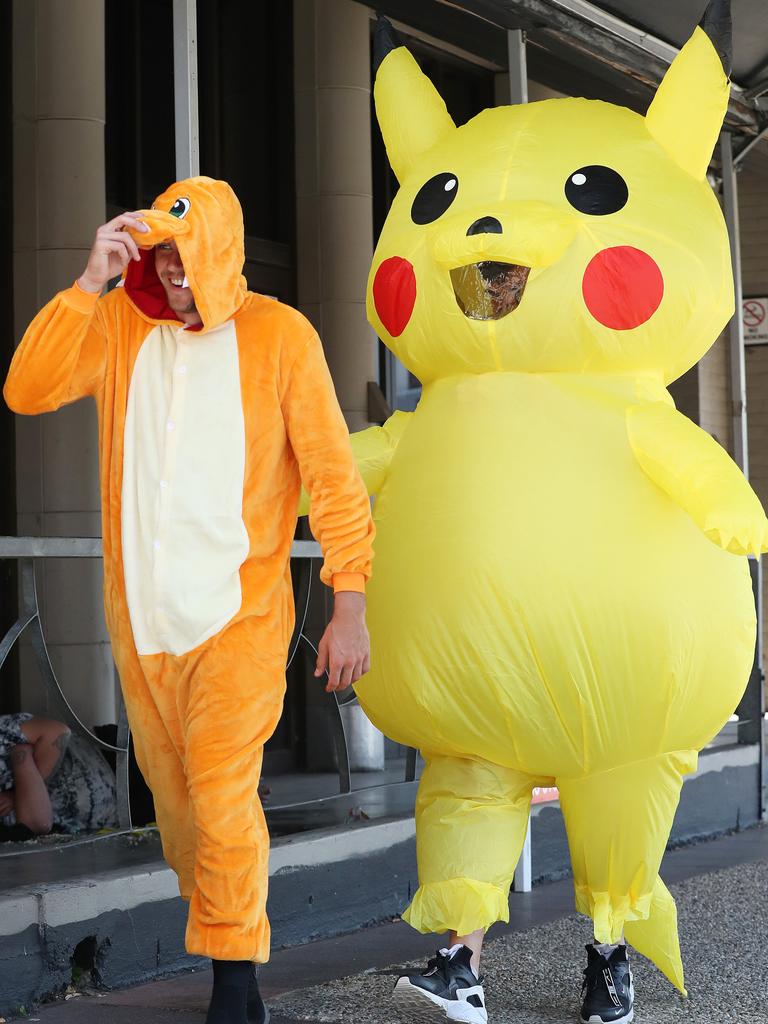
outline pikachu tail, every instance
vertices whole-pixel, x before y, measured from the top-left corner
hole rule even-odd
[[[649,916],[645,920],[627,921],[625,927],[625,935],[628,942],[655,964],[675,987],[686,997],[687,992],[684,986],[684,974],[679,943],[676,905],[672,896],[658,875],[653,890]]]

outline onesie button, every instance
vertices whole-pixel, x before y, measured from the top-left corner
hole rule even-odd
[[[163,490],[164,489],[168,488],[169,484],[167,480],[161,480],[160,482],[160,486]]]
[[[177,372],[180,374],[185,374],[187,371],[187,367],[186,365],[182,365],[178,367]]]
[[[175,428],[175,422],[171,420],[168,420],[166,426],[168,431],[173,431]]]
[[[160,539],[156,539],[153,544],[153,545],[155,549],[156,550],[160,549],[161,545]]]

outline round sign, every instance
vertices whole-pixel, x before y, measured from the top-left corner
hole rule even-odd
[[[743,313],[744,323],[747,328],[756,328],[762,325],[766,318],[766,308],[764,304],[758,300],[745,300],[743,304]]]

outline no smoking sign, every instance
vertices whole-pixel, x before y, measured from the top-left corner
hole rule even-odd
[[[768,344],[768,297],[744,299],[742,305],[742,314],[745,344]]]

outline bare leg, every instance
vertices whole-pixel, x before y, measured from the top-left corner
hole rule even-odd
[[[449,947],[459,944],[464,945],[471,949],[473,954],[471,960],[471,965],[474,972],[479,978],[480,970],[480,959],[486,930],[481,928],[467,935],[459,936],[454,932],[449,932]]]
[[[21,744],[12,748],[10,754],[11,767],[14,778],[15,804],[16,821],[38,834],[45,834],[51,831],[53,820],[52,806],[45,782],[35,762],[31,744]]]
[[[626,941],[623,928],[622,932],[616,944],[625,945]],[[596,938],[593,938],[593,944],[597,947],[601,945]]]

